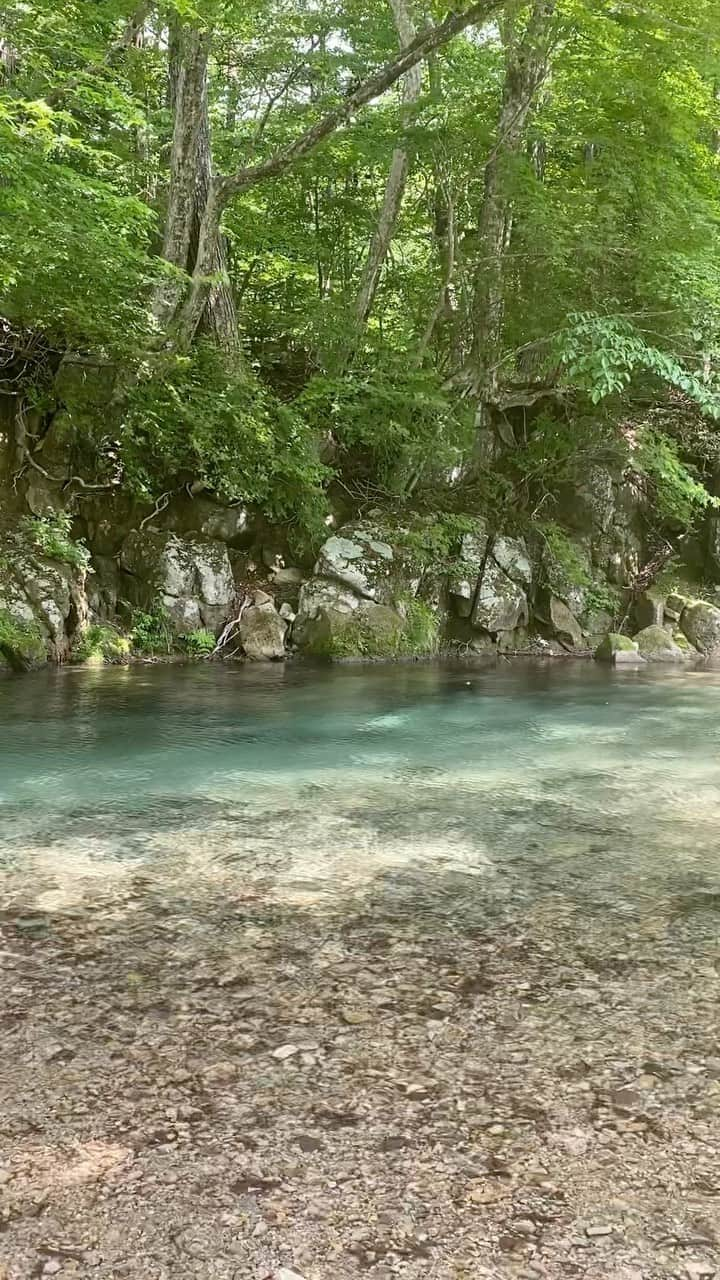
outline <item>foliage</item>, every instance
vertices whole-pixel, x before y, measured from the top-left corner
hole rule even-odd
[[[428,603],[414,596],[398,602],[405,621],[400,643],[400,653],[409,656],[427,656],[436,652],[439,644],[439,623],[437,614]]]
[[[74,644],[72,651],[72,660],[78,662],[87,662],[90,658],[99,657],[109,663],[119,663],[126,662],[130,654],[131,645],[129,639],[119,634],[112,626],[100,624],[91,624],[82,634]]]
[[[572,381],[587,390],[594,405],[610,394],[620,394],[629,386],[638,371],[643,371],[676,388],[695,401],[705,413],[714,418],[720,418],[720,385],[704,381],[685,368],[671,355],[649,344],[629,321],[621,317],[604,317],[591,314],[578,314],[570,317],[570,324],[558,337],[555,350]]]
[[[471,421],[466,408],[443,392],[434,377],[425,370],[408,368],[406,363],[386,361],[385,368],[376,364],[372,371],[350,371],[341,377],[317,377],[311,380],[297,401],[297,407],[306,419],[335,442],[340,454],[340,466],[349,471],[360,471],[389,496],[404,496],[411,482],[416,482],[430,464],[435,474],[453,461],[459,448],[468,445],[471,438]]]
[[[647,427],[640,432],[634,456],[637,469],[649,482],[652,488],[655,507],[662,518],[686,528],[692,525],[696,517],[706,508],[720,506],[720,499],[713,497],[701,482],[681,460],[676,442],[658,430]]]
[[[15,668],[21,668],[43,659],[46,655],[44,641],[37,625],[17,618],[7,610],[0,608],[0,654]]]
[[[555,593],[561,596],[572,588],[588,588],[593,580],[586,561],[580,554],[576,545],[561,526],[554,522],[546,522],[536,526],[544,546],[545,573],[548,584]]]
[[[47,352],[37,463],[50,425],[80,480],[118,485],[151,501],[188,484],[255,505],[304,548],[321,538],[331,496],[383,505],[407,531],[408,547],[428,568],[446,563],[459,540],[439,516],[421,528],[410,510],[475,509],[502,528],[561,521],[561,491],[627,449],[622,428],[638,404],[692,402],[702,425],[690,439],[671,429],[642,437],[637,456],[662,518],[686,525],[708,504],[690,462],[712,469],[720,410],[720,103],[716,92],[720,0],[671,0],[630,13],[628,6],[557,0],[549,75],[531,99],[514,150],[500,130],[510,40],[522,40],[530,6],[513,4],[481,32],[468,32],[435,54],[423,75],[423,96],[409,119],[399,83],[281,175],[243,190],[226,208],[227,281],[242,322],[238,349],[221,355],[206,338],[182,355],[154,315],[153,294],[160,278],[185,286],[184,265],[161,264],[172,150],[176,39],[195,27],[209,36],[207,103],[213,166],[220,173],[277,155],[347,96],[348,88],[394,55],[398,41],[388,0],[178,0],[152,7],[140,39],[127,39],[131,0],[6,0],[0,49],[0,313],[25,337],[1,375],[35,404],[31,349],[40,332]],[[519,409],[507,411],[518,445],[505,445],[491,465],[477,467],[473,449],[478,389],[477,300],[488,277],[498,281],[497,391],[519,391]],[[401,140],[409,156],[407,184],[367,327],[358,329],[355,305],[394,149]],[[109,410],[53,415],[52,375],[68,351],[96,358],[117,373]],[[42,551],[81,566],[83,553],[66,530],[41,526],[31,536]],[[481,232],[490,170],[498,160],[495,200],[507,232],[494,249]],[[475,485],[459,496],[448,476],[470,457]],[[528,390],[556,394],[554,412],[541,412]],[[427,15],[440,18],[443,6],[433,0]]]
[[[71,536],[72,524],[72,517],[68,511],[57,511],[41,517],[31,516],[23,516],[19,523],[20,531],[41,555],[66,563],[78,569],[84,569],[89,565],[90,553],[82,540],[73,540]]]
[[[199,629],[178,637],[179,648],[190,657],[199,658],[209,657],[214,651],[216,646],[216,639],[213,633],[204,629]]]
[[[433,515],[399,528],[395,527],[388,534],[394,544],[412,565],[422,572],[432,569],[439,575],[449,570],[457,561],[461,540],[464,535],[476,533],[478,528],[477,518],[465,513],[446,512]]]
[[[134,610],[132,614],[130,639],[133,651],[142,656],[158,656],[169,655],[173,648],[173,634],[168,614],[164,607],[158,603],[149,611]]]
[[[301,523],[308,529],[320,529],[326,513],[324,487],[328,474],[318,458],[314,437],[298,413],[266,391],[243,365],[230,369],[220,353],[207,343],[201,343],[191,357],[177,357],[164,371],[138,384],[129,397],[120,438],[120,452],[126,486],[138,496],[151,497],[189,481],[211,489],[224,498],[257,504],[270,518]]]

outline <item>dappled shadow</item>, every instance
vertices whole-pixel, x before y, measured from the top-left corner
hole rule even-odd
[[[204,878],[188,874],[192,861],[177,851],[172,869],[161,857],[116,879],[87,881],[70,904],[47,885],[26,886],[1,912],[8,978],[2,1012],[3,1145],[7,1153],[6,1228],[0,1247],[14,1280],[52,1252],[52,1241],[74,1239],[77,1263],[96,1276],[164,1274],[177,1265],[186,1276],[265,1277],[283,1260],[314,1278],[377,1276],[399,1264],[407,1276],[508,1275],[532,1259],[554,1277],[564,1275],[609,1276],[612,1266],[654,1257],[667,1234],[686,1238],[700,1204],[709,1213],[716,1122],[702,1074],[713,1048],[715,974],[707,970],[717,906],[708,885],[686,885],[654,903],[592,900],[562,864],[530,859],[524,870],[526,894],[514,894],[485,868],[429,870],[423,861],[371,872],[344,893],[308,901],[285,874],[218,863]],[[622,1225],[585,1251],[584,1226],[614,1215]],[[643,1188],[649,1169],[662,1169],[665,1191],[649,1204]],[[691,1133],[709,1144],[706,1154],[682,1157]],[[679,1199],[692,1185],[692,1204]]]

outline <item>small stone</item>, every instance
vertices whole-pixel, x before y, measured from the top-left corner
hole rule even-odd
[[[62,1270],[62,1263],[56,1259],[51,1259],[44,1265],[42,1275],[54,1275],[58,1273]]]
[[[342,1009],[341,1016],[345,1023],[352,1026],[365,1024],[370,1021],[370,1014],[366,1011],[355,1009]]]
[[[296,1145],[304,1152],[314,1152],[322,1149],[323,1143],[321,1139],[309,1134],[300,1134],[294,1140]]]
[[[303,1276],[296,1272],[284,1267],[282,1267],[273,1273],[272,1280],[306,1280]]]
[[[212,1065],[205,1069],[202,1074],[205,1082],[209,1084],[219,1084],[228,1083],[232,1081],[237,1077],[238,1069],[234,1063],[227,1061],[223,1061]]]
[[[272,1057],[279,1061],[285,1061],[296,1055],[299,1051],[299,1046],[289,1043],[278,1047],[272,1051]]]
[[[717,1275],[717,1268],[712,1264],[704,1261],[692,1260],[685,1263],[685,1273],[689,1280],[710,1280]]]
[[[612,1226],[605,1224],[594,1224],[586,1227],[585,1230],[586,1235],[590,1238],[600,1238],[612,1235],[614,1229]]]
[[[514,1231],[523,1236],[531,1236],[535,1235],[537,1230],[536,1225],[531,1219],[521,1219],[513,1223],[513,1227]]]

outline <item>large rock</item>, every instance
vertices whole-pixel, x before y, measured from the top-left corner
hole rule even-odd
[[[197,538],[181,538],[174,534],[137,529],[126,538],[121,551],[121,566],[134,580],[134,603],[147,608],[160,598],[176,633],[181,634],[203,627],[218,634],[231,613],[235,596],[235,584],[226,545],[220,541]]]
[[[639,630],[663,626],[665,615],[666,594],[656,587],[649,587],[636,598],[633,607],[633,612],[635,623]]]
[[[352,612],[336,610],[330,607],[320,607],[313,617],[304,619],[299,639],[303,651],[314,656],[336,658],[365,657],[374,658],[393,657],[404,651],[405,620],[395,609],[365,600]],[[298,639],[296,623],[294,638]]]
[[[618,633],[608,633],[596,650],[594,656],[597,661],[611,663],[629,662],[643,665],[645,660],[639,652],[638,644],[626,636]]]
[[[348,588],[361,598],[378,602],[388,601],[392,595],[392,583],[395,554],[391,546],[374,533],[372,529],[361,526],[356,526],[341,531],[327,540],[322,548],[314,570],[314,576],[335,581]]]
[[[554,634],[563,645],[578,648],[582,647],[584,642],[583,632],[579,622],[567,604],[556,596],[551,594],[548,601],[548,609],[550,625]]]
[[[273,601],[262,594],[260,602],[255,604],[243,613],[239,626],[239,635],[246,657],[252,661],[277,661],[285,658],[285,640],[287,629],[287,623],[277,612]]]
[[[512,631],[527,624],[529,615],[527,598],[523,589],[506,574],[492,558],[488,557],[476,592],[471,618],[472,626],[492,633]]]
[[[702,601],[695,601],[686,606],[682,613],[680,620],[680,627],[683,633],[692,645],[701,652],[707,654],[720,650],[720,609]]]
[[[664,662],[671,663],[684,661],[687,655],[674,641],[670,632],[660,625],[650,625],[636,634],[634,639],[642,656],[649,662]]]
[[[528,587],[532,584],[533,571],[526,544],[523,539],[510,538],[502,535],[495,538],[491,545],[490,554],[495,562],[511,580],[524,587]]]
[[[479,575],[487,557],[488,535],[484,521],[478,520],[476,532],[464,534],[461,539],[458,557],[448,577],[448,592],[453,611],[459,618],[469,618],[473,610],[473,606]]]
[[[25,648],[27,661],[36,661],[44,657],[60,663],[68,658],[74,638],[87,626],[88,608],[86,590],[87,570],[84,564],[74,564],[39,554],[31,539],[18,534],[7,543],[0,546],[0,611],[3,621],[7,659],[12,662],[10,636],[16,634],[19,656],[23,657],[21,650]]]

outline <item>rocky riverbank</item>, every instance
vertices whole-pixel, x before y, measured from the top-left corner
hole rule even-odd
[[[0,651],[8,664],[20,667],[44,660],[99,663],[130,660],[132,653],[166,656],[174,651],[273,662],[296,654],[333,659],[426,657],[440,652],[481,659],[501,654],[604,656],[613,661],[689,662],[720,648],[720,591],[713,590],[713,573],[698,576],[680,563],[642,590],[636,585],[643,556],[639,518],[622,486],[608,475],[598,487],[606,496],[602,510],[587,504],[575,520],[591,529],[521,537],[491,530],[484,518],[417,517],[404,523],[380,511],[330,531],[316,558],[293,555],[286,531],[272,528],[241,506],[229,507],[185,494],[161,512],[144,513],[123,501],[89,504],[80,523],[52,512],[23,516],[5,526],[0,549]]]

